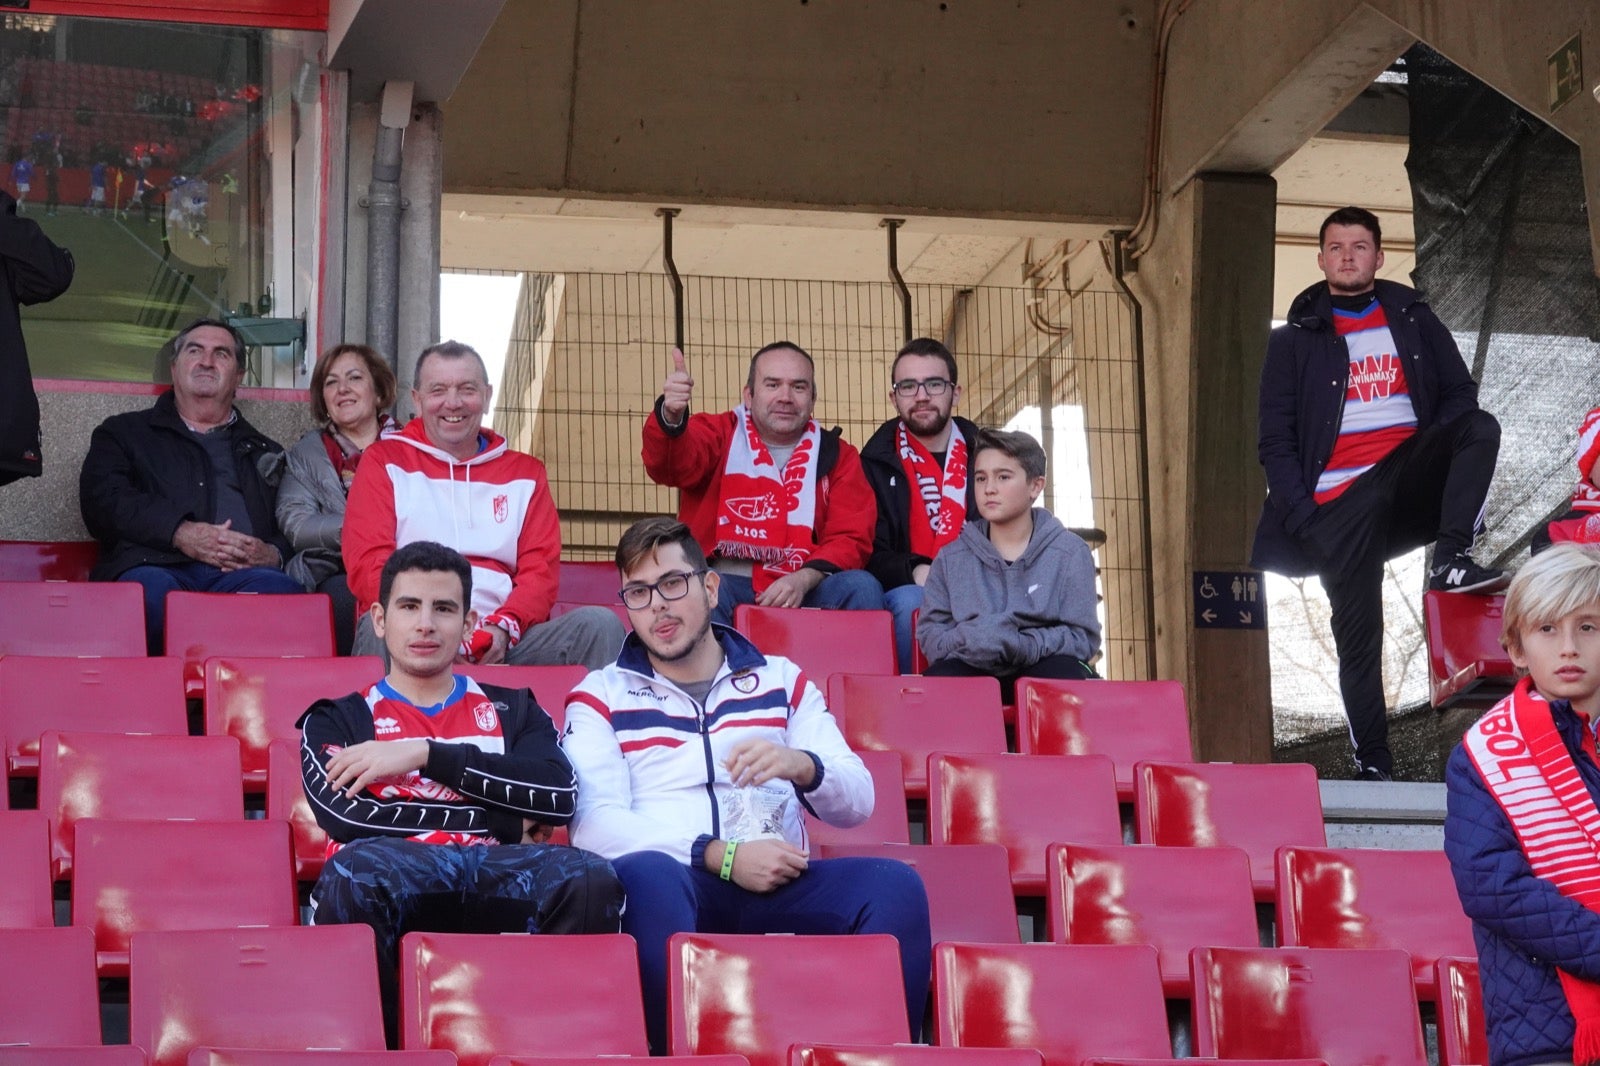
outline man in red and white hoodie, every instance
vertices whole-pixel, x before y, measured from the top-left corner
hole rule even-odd
[[[481,424],[492,393],[482,359],[472,347],[449,340],[424,350],[416,365],[411,398],[418,415],[399,431],[387,433],[368,448],[349,494],[341,550],[361,615],[353,654],[383,654],[382,642],[374,634],[368,612],[377,598],[382,567],[396,548],[422,539],[445,544],[469,558],[473,573],[473,603],[480,622],[461,642],[460,660],[488,664],[580,664],[593,669],[613,660],[625,633],[617,616],[604,607],[583,607],[551,620],[550,612],[556,598],[560,548],[559,521],[541,460],[509,448],[504,438]]]
[[[656,483],[681,489],[678,516],[690,529],[721,579],[713,620],[731,626],[736,605],[883,610],[883,585],[864,568],[872,549],[877,505],[856,448],[842,440],[838,430],[823,432],[812,417],[817,395],[812,357],[792,341],[780,341],[762,347],[752,356],[741,404],[731,412],[689,414],[694,383],[681,350],[672,352],[673,365],[641,436],[644,469]]]

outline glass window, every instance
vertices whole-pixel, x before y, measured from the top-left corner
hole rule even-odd
[[[317,54],[323,34],[241,27],[98,19],[21,13],[0,15],[0,182],[56,242],[72,250],[78,267],[72,290],[52,303],[29,309],[24,322],[36,377],[128,381],[162,380],[167,363],[161,348],[181,326],[198,317],[303,320],[315,246],[316,195],[294,196],[295,176],[315,190],[321,124]],[[299,322],[254,325],[262,344],[251,349],[248,385],[292,385]]]

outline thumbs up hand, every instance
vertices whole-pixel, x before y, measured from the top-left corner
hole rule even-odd
[[[688,370],[685,354],[675,347],[672,353],[672,366],[663,383],[661,412],[665,421],[675,426],[682,423],[690,404],[694,381]]]

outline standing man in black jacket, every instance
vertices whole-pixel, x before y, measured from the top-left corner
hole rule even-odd
[[[877,520],[873,549],[866,568],[885,588],[884,604],[893,617],[899,671],[912,672],[912,616],[923,602],[923,590],[933,557],[939,549],[957,538],[967,516],[977,514],[969,473],[969,457],[979,429],[970,421],[951,415],[960,393],[956,360],[945,344],[930,338],[917,338],[905,344],[891,365],[890,396],[899,416],[880,425],[861,452],[864,470],[877,500]]]
[[[136,581],[144,587],[147,640],[151,655],[162,654],[165,594],[174,590],[223,592],[302,593],[304,588],[281,570],[291,551],[275,520],[276,487],[281,471],[282,447],[250,425],[233,405],[245,355],[241,337],[232,326],[217,320],[199,320],[175,338],[171,365],[173,385],[151,408],[112,416],[94,430],[80,476],[80,508],[87,528],[100,543],[102,554],[91,576],[96,580]]]
[[[1477,565],[1469,553],[1480,526],[1501,438],[1499,423],[1477,405],[1477,387],[1445,327],[1412,288],[1375,278],[1384,261],[1379,220],[1370,211],[1350,206],[1330,214],[1320,230],[1318,264],[1327,279],[1303,291],[1291,305],[1287,324],[1272,331],[1260,388],[1259,455],[1270,488],[1252,550],[1253,565],[1283,574],[1320,576],[1329,597],[1341,692],[1353,739],[1358,779],[1389,780],[1392,774],[1382,676],[1382,575],[1386,560],[1432,541],[1436,544],[1428,588],[1439,591],[1489,593],[1505,586],[1504,573]]]
[[[0,189],[0,311],[0,486],[23,477],[39,477],[42,471],[40,415],[20,321],[20,307],[50,301],[68,290],[76,268],[71,253],[51,242],[34,220],[18,217],[16,199]]]

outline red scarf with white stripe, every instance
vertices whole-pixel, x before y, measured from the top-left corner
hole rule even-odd
[[[1580,477],[1572,498],[1572,508],[1582,510],[1600,510],[1600,486],[1596,482],[1596,464],[1600,459],[1600,407],[1596,407],[1587,414],[1580,426],[1576,460]]]
[[[956,539],[962,528],[966,515],[966,490],[968,478],[966,442],[960,433],[952,429],[942,470],[936,463],[932,454],[920,440],[909,432],[903,420],[897,424],[897,449],[912,496],[910,512],[909,547],[913,555],[933,559],[940,549]]]
[[[817,499],[818,461],[821,432],[814,420],[808,421],[805,432],[780,473],[767,446],[762,442],[745,404],[735,408],[736,423],[721,480],[715,554],[725,558],[750,560],[755,564],[752,575],[753,590],[759,595],[777,579],[800,569],[812,553]]]
[[[1504,810],[1535,875],[1554,884],[1562,895],[1600,914],[1600,814],[1554,724],[1548,702],[1533,689],[1531,678],[1523,678],[1512,692],[1466,732],[1462,743],[1492,795]],[[1557,974],[1576,1023],[1574,1062],[1586,1066],[1600,1062],[1600,984],[1582,980],[1558,968]]]

